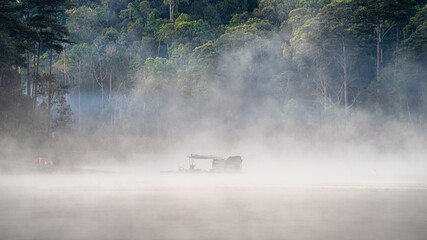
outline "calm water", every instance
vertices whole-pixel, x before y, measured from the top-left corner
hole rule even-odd
[[[0,176],[0,239],[10,240],[19,239],[63,240],[70,239],[256,239],[369,239],[381,240],[404,239],[427,239],[427,189],[418,187],[375,186],[350,186],[288,185],[283,182],[238,176],[180,176],[176,175],[146,176],[123,176],[104,174],[64,175]]]

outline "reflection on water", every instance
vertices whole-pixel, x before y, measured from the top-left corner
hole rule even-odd
[[[87,175],[60,176],[52,175],[17,176],[0,176],[0,239],[136,239],[372,239],[379,240],[402,239],[425,239],[427,232],[427,190],[420,188],[396,188],[349,187],[301,186],[281,184],[274,181],[260,181],[239,176],[142,176],[127,177],[112,175]]]

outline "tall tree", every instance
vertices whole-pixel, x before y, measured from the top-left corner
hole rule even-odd
[[[69,56],[71,64],[74,68],[77,68],[77,83],[78,97],[77,102],[78,110],[77,114],[78,124],[82,123],[81,122],[81,95],[82,73],[84,65],[85,65],[90,52],[90,48],[88,44],[85,43],[83,44],[73,46],[70,52],[70,56]]]
[[[360,0],[358,3],[358,8],[355,14],[356,24],[359,35],[368,37],[375,39],[376,53],[376,61],[375,65],[376,69],[376,80],[379,80],[384,57],[384,52],[383,43],[386,36],[394,26],[398,27],[396,32],[397,36],[396,40],[398,43],[399,35],[398,37],[399,29],[399,23],[401,24],[407,13],[404,11],[409,10],[412,0],[407,0],[403,1],[399,0]],[[375,36],[371,36],[373,32]]]
[[[404,29],[405,40],[404,41],[405,50],[409,52],[415,60],[421,63],[425,63],[427,60],[427,21],[426,23],[427,15],[427,4],[411,19],[409,23]]]
[[[401,35],[402,30],[404,25],[408,24],[409,20],[416,12],[416,4],[414,0],[394,0],[390,6],[390,15],[389,17],[394,24],[395,26],[395,32],[396,36],[395,41],[395,64],[394,69],[395,73],[394,74],[396,75],[397,68],[398,62],[398,56],[399,46]]]
[[[164,3],[167,5],[169,5],[169,11],[170,21],[174,21],[174,15],[175,5],[175,1],[178,1],[176,0],[164,0]]]
[[[53,105],[53,100],[57,91],[57,86],[55,86],[56,78],[52,74],[53,50],[59,53],[63,50],[63,43],[73,43],[66,38],[69,35],[68,30],[63,19],[66,8],[70,5],[69,0],[40,0],[40,2],[37,6],[37,10],[38,14],[33,18],[37,20],[35,25],[39,30],[39,34],[41,37],[38,47],[38,52],[36,78],[37,79],[39,75],[39,66],[41,50],[41,46],[42,44],[49,49],[50,54],[49,67],[49,77],[44,76],[43,78],[47,80],[42,82],[47,84],[48,116],[49,114],[48,123],[48,134],[50,137],[51,129],[51,112]],[[38,84],[36,82],[36,86],[34,99],[35,105],[37,102],[37,95],[38,91],[37,88]]]
[[[21,7],[16,1],[10,0],[0,0],[0,34],[3,35],[1,44],[1,48],[3,52],[0,57],[0,64],[9,65],[15,65],[24,66],[25,62],[26,62],[22,55],[26,50],[30,50],[33,43],[39,39],[38,34],[21,21],[22,15]]]
[[[25,18],[28,22],[28,14],[22,11],[26,8],[19,2],[8,0],[0,0],[0,47],[1,51],[0,58],[0,69],[6,70],[12,66],[24,66],[25,62],[26,62],[22,55],[25,51],[27,54],[27,94],[29,97],[31,93],[30,82],[30,65],[29,52],[34,44],[39,38],[38,34],[27,25],[21,21]]]
[[[342,1],[338,2],[334,2],[323,7],[320,11],[318,17],[320,18],[322,39],[329,50],[335,57],[336,61],[341,65],[343,77],[343,85],[344,99],[345,115],[348,116],[348,56],[349,46],[352,36],[352,29],[354,5],[351,1]]]

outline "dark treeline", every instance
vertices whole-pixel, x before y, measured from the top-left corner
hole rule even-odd
[[[394,119],[416,129],[425,129],[427,122],[427,73],[425,65],[427,55],[427,8],[424,1],[406,0],[358,0],[352,1],[306,0],[94,0],[0,0],[0,134],[23,136],[52,136],[71,131],[75,133],[116,132],[138,136],[162,138],[205,127],[243,128],[247,125],[276,122],[280,123],[277,128],[302,129],[341,128],[363,113],[378,119]]]

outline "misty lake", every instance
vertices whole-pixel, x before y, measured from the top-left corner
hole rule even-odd
[[[72,239],[253,239],[371,239],[379,240],[404,239],[427,239],[427,188],[418,187],[326,186],[317,185],[291,186],[272,181],[258,181],[258,179],[239,176],[204,175],[196,176],[167,175],[143,176],[125,176],[110,174],[61,175],[57,174],[9,175],[0,177],[0,239],[10,240],[19,239],[67,240]]]

